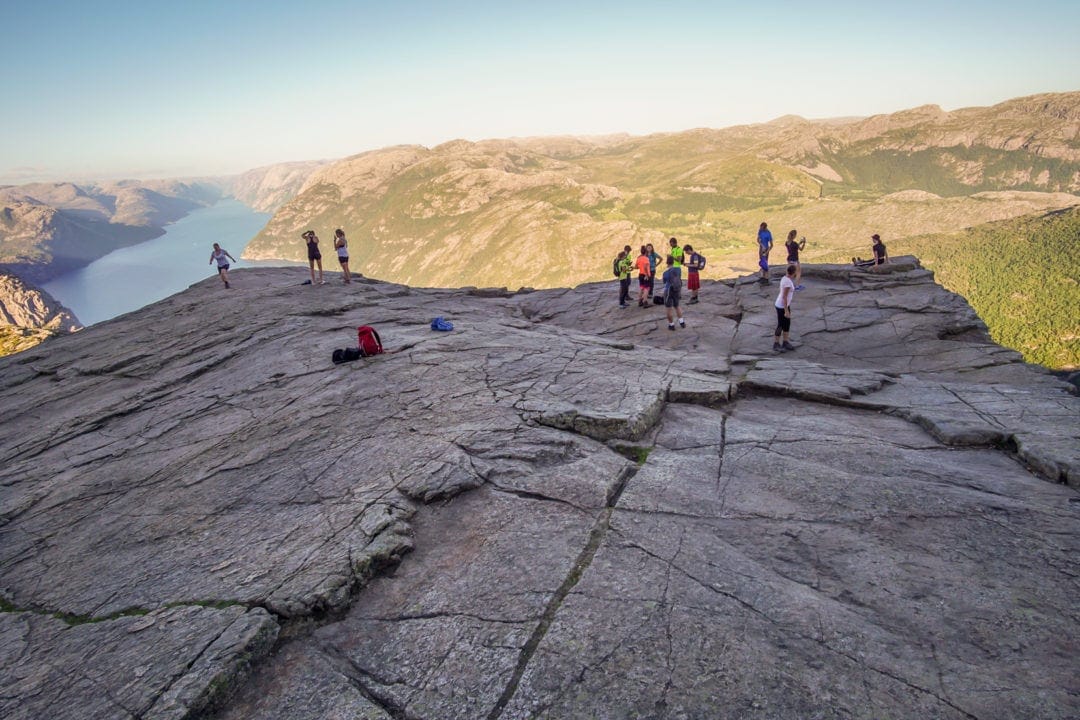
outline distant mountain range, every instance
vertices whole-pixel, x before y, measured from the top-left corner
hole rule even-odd
[[[813,121],[791,116],[763,124],[632,137],[575,138],[557,137],[446,143],[437,147],[399,146],[353,156],[314,171],[299,194],[282,206],[243,253],[249,259],[305,260],[302,231],[313,228],[328,242],[334,228],[342,227],[349,236],[353,270],[410,285],[540,287],[564,286],[607,278],[611,257],[624,245],[665,245],[669,235],[706,252],[711,277],[750,273],[756,269],[755,237],[759,223],[767,220],[779,245],[791,227],[809,239],[803,258],[810,261],[869,254],[870,234],[880,233],[895,254],[907,252],[905,238],[951,233],[984,224],[1080,206],[1080,92],[1022,97],[991,107],[945,111],[933,105],[869,118]],[[961,260],[920,245],[928,267]],[[1023,274],[1007,269],[994,281],[1006,284]],[[1074,352],[1054,352],[1068,364],[1078,362]],[[782,250],[775,251],[772,262],[783,262]]]
[[[946,112],[933,106],[858,120],[812,121],[789,116],[766,124],[638,137],[560,138],[450,142],[430,149],[417,146],[394,147],[350,157],[315,172],[298,195],[282,206],[244,253],[249,259],[305,259],[300,233],[311,227],[325,236],[340,226],[350,235],[354,266],[381,277],[417,285],[477,284],[546,287],[604,278],[611,255],[625,244],[657,243],[672,235],[709,252],[717,273],[748,271],[754,266],[753,243],[758,223],[768,220],[779,237],[793,226],[810,239],[809,257],[843,246],[863,253],[873,231],[893,240],[915,234],[946,231],[1080,203],[1080,92],[1022,98],[995,106]]]
[[[0,187],[0,268],[31,281],[41,283],[83,266],[117,248],[135,244],[162,235],[164,225],[181,218],[194,209],[216,203],[222,195],[222,189],[211,182],[153,181],[127,181],[104,184],[45,183]]]
[[[243,252],[246,259],[303,261],[306,257],[301,232],[314,228],[327,242],[337,226],[347,231],[355,271],[411,285],[562,287],[606,278],[612,255],[624,245],[665,244],[670,235],[692,244],[709,258],[708,275],[717,278],[756,270],[755,235],[759,222],[768,221],[779,244],[791,227],[808,239],[804,260],[834,260],[868,253],[870,234],[880,232],[895,255],[918,249],[926,265],[940,271],[947,287],[964,255],[925,241],[936,236],[945,245],[962,241],[959,232],[993,223],[998,238],[1003,220],[1034,233],[1053,213],[1080,205],[1080,92],[1022,97],[990,107],[945,111],[933,105],[869,118],[811,120],[789,115],[768,123],[646,136],[552,137],[445,143],[436,147],[396,146],[339,160],[285,163],[259,168],[235,177],[76,186],[67,182],[0,188],[0,268],[39,283],[83,265],[114,249],[160,235],[164,224],[227,195],[274,216]],[[981,292],[1003,301],[1030,269],[1008,268],[992,281],[1002,287],[990,293],[984,282],[960,289],[982,313]],[[1046,356],[1038,349],[1056,341],[1042,334],[1036,348],[1020,347],[1030,359],[1053,357],[1063,366],[1078,364],[1077,352],[1059,347]],[[784,261],[779,249],[772,262]]]

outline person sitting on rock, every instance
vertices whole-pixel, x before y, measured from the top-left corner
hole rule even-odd
[[[879,234],[875,234],[870,237],[873,241],[872,248],[874,259],[863,260],[862,258],[854,257],[851,259],[853,264],[860,267],[869,267],[883,264],[888,261],[888,256],[886,247],[882,241]]]

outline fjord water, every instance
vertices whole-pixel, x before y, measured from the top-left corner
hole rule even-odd
[[[195,282],[216,275],[216,265],[208,265],[213,242],[217,242],[233,256],[239,258],[245,245],[269,220],[270,214],[257,212],[237,201],[229,199],[210,207],[198,209],[165,228],[165,234],[152,240],[112,252],[81,269],[57,278],[43,286],[45,290],[71,310],[84,325],[91,325],[137,309],[185,289]],[[238,261],[232,267],[245,267],[246,263]]]

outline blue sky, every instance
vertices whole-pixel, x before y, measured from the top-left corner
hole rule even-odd
[[[990,104],[1033,93],[1080,90],[1080,2],[811,2],[561,2],[292,2],[74,2],[6,0],[0,7],[0,61],[6,70],[0,121],[0,183],[127,177],[171,177],[233,173],[272,162],[340,157],[391,144],[551,134],[645,133],[766,121],[784,114],[823,117],[870,115],[933,102],[947,109]]]

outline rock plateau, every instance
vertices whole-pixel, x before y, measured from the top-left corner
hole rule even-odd
[[[707,281],[684,329],[668,332],[660,307],[617,309],[614,282],[543,291],[417,289],[364,279],[351,285],[300,286],[307,269],[242,269],[229,291],[211,279],[152,306],[0,361],[0,716],[7,718],[566,718],[1074,718],[1080,715],[1080,621],[1076,601],[1080,571],[1080,401],[1062,382],[989,341],[985,327],[961,298],[944,290],[910,257],[875,271],[811,265],[795,302],[794,353],[770,352],[776,284]],[[331,350],[350,344],[360,323],[378,328],[389,353],[340,366],[330,364]],[[441,314],[456,323],[451,333],[431,332],[428,321]]]

